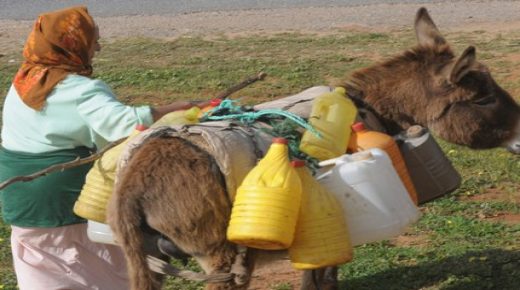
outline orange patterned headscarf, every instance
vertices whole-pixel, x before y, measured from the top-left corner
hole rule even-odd
[[[29,35],[24,48],[23,55],[25,60],[14,77],[14,87],[25,104],[36,110],[41,110],[48,95],[57,83],[64,79],[69,73],[73,73],[88,76],[92,74],[91,58],[90,51],[96,40],[96,26],[86,7],[73,7],[67,9],[41,14],[36,21],[32,31]]]

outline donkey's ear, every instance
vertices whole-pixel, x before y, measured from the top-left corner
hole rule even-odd
[[[426,8],[422,7],[418,11],[416,15],[415,24],[415,29],[416,35],[419,45],[433,47],[447,43],[444,38],[440,33],[427,11]]]
[[[476,61],[476,56],[475,47],[469,46],[462,54],[457,60],[451,69],[449,76],[450,83],[455,84],[457,83],[473,68]]]

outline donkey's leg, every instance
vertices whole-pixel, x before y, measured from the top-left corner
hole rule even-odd
[[[304,271],[302,278],[302,283],[301,290],[338,290],[337,271],[338,267],[327,267],[322,269],[310,270]]]
[[[169,263],[171,261],[171,257],[161,252],[158,246],[158,242],[161,236],[157,233],[152,231],[147,227],[143,227],[144,247],[144,253],[158,258],[164,261]],[[166,277],[166,275],[154,272],[151,272],[151,275],[154,282],[158,287],[161,287]]]
[[[221,283],[208,283],[205,289],[208,290],[234,290],[247,289],[249,283],[252,270],[251,256],[248,257],[245,250],[240,250],[234,245],[228,243],[228,246],[222,247],[211,255],[205,256],[199,256],[195,258],[207,274],[228,273],[232,273],[234,278],[230,281]]]

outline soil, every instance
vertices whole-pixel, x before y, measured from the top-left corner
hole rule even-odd
[[[520,203],[520,192],[514,184],[509,187],[515,190],[506,191],[495,188],[488,188],[484,193],[469,196],[461,197],[460,200],[465,201],[477,201],[481,202],[492,201],[500,201],[517,204],[518,206]],[[507,212],[490,214],[483,209],[476,217],[476,218],[493,222],[500,222],[511,225],[515,225],[520,224],[520,214],[508,213]]]
[[[397,247],[410,247],[423,248],[428,247],[429,243],[428,235],[424,234],[418,235],[408,235],[404,234],[390,241],[391,244]]]
[[[277,259],[256,269],[253,273],[251,283],[248,290],[265,290],[276,289],[277,286],[285,285],[289,285],[294,289],[300,289],[301,284],[300,282],[302,274],[302,271],[294,270],[291,265],[289,260],[287,258],[283,259]]]
[[[486,189],[483,193],[461,197],[460,200],[465,201],[478,201],[482,202],[489,201],[500,201],[512,203],[520,205],[520,192],[518,189],[518,185],[512,184],[507,184],[511,190],[507,192],[500,188],[490,188]]]
[[[467,1],[441,1],[425,4],[380,4],[339,7],[318,7],[267,9],[204,12],[175,15],[138,15],[111,17],[94,17],[99,25],[102,37],[106,40],[122,37],[134,37],[138,36],[170,39],[185,35],[199,35],[211,37],[217,35],[266,34],[282,32],[321,33],[332,33],[343,30],[384,31],[412,27],[415,13],[419,7],[424,6],[428,9],[432,17],[442,31],[473,31],[480,30],[498,32],[520,29],[520,1]],[[34,21],[20,20],[0,20],[0,55],[18,50],[22,47]]]
[[[247,34],[269,34],[283,32],[293,32],[327,34],[345,30],[364,31],[386,31],[412,28],[416,10],[423,5],[413,4],[377,4],[346,7],[324,7],[267,9],[236,11],[205,12],[177,15],[141,15],[110,17],[95,17],[100,29],[102,38],[106,41],[127,37],[146,37],[172,39],[182,36],[191,36],[195,35],[209,37],[220,35],[235,36]],[[506,32],[520,29],[520,1],[462,1],[458,2],[439,2],[425,5],[441,31],[473,31]],[[277,262],[258,267],[253,275],[253,281],[249,289],[254,290],[269,290],[277,285],[290,284],[295,289],[299,289],[301,272],[292,269],[287,259],[279,259]],[[20,51],[31,28],[34,21],[0,20],[0,63],[4,62],[2,56],[15,51]],[[427,244],[427,238],[402,236],[392,242],[398,245],[423,246]],[[520,222],[520,215],[504,215],[490,217],[486,216],[480,217],[496,221],[515,223]],[[466,199],[498,198],[495,192],[488,193]]]

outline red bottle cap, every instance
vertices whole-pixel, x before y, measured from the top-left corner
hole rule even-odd
[[[305,161],[296,159],[291,161],[291,166],[296,168],[305,166]]]
[[[288,144],[288,140],[282,137],[276,137],[272,139],[272,143],[280,144],[284,144],[286,145]]]
[[[222,99],[213,99],[211,100],[210,101],[210,106],[215,107],[220,105],[222,101]]]
[[[143,131],[149,128],[142,124],[137,124],[135,128],[135,130],[139,131]]]
[[[355,123],[351,126],[351,127],[354,132],[359,132],[365,130],[365,127],[363,123],[361,122],[357,122]]]

